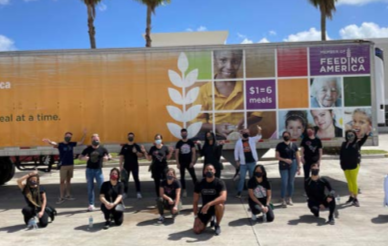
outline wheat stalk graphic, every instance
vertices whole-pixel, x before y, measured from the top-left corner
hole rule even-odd
[[[202,105],[194,105],[187,109],[186,106],[193,103],[197,98],[199,94],[199,87],[196,87],[186,92],[186,88],[192,86],[196,81],[198,77],[198,69],[191,70],[185,77],[185,74],[189,66],[189,62],[185,53],[182,52],[178,59],[178,68],[182,74],[180,75],[176,72],[172,70],[168,71],[169,78],[173,85],[177,87],[181,88],[182,93],[177,90],[173,88],[168,88],[169,95],[172,100],[175,104],[182,105],[182,109],[178,107],[174,106],[167,106],[167,110],[171,117],[175,120],[179,122],[183,123],[183,126],[173,123],[169,122],[167,126],[172,135],[180,140],[181,136],[180,132],[182,128],[186,128],[187,128],[189,138],[195,137],[200,130],[203,122],[198,122],[191,124],[188,128],[187,127],[187,123],[193,120],[197,117],[201,110]]]

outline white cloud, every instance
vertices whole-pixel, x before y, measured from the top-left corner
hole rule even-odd
[[[253,42],[253,41],[247,38],[246,38],[240,43],[243,44],[252,44]]]
[[[311,28],[307,31],[304,31],[294,34],[289,35],[288,38],[284,39],[283,41],[289,42],[306,41],[317,41],[321,40],[321,31],[316,30],[315,28]],[[330,40],[330,38],[326,33],[326,36],[327,40]]]
[[[187,28],[186,31],[189,32],[193,32],[193,29],[189,28]]]
[[[338,0],[337,6],[338,5],[359,5],[359,6],[371,3],[384,2],[388,2],[388,0]]]
[[[267,38],[263,38],[257,43],[269,43],[270,42]]]
[[[14,41],[6,37],[7,36],[0,35],[0,51],[9,51],[16,50],[16,48],[14,44]]]
[[[0,5],[6,5],[10,3],[10,0],[0,0]]]
[[[372,38],[377,38],[388,37],[388,27],[381,27],[378,25],[374,23],[370,22],[365,22],[358,26],[354,24],[353,25],[349,25],[341,29],[339,33],[342,39],[353,39]]]
[[[276,31],[272,30],[268,33],[272,36],[276,36],[277,35]]]
[[[102,3],[101,2],[98,6],[98,9],[102,12],[106,11],[108,7],[107,6],[106,4]]]
[[[203,26],[201,26],[197,28],[198,33],[199,32],[203,31],[207,31],[207,27]]]
[[[247,38],[247,36],[243,34],[239,33],[237,33],[238,38],[243,39]]]

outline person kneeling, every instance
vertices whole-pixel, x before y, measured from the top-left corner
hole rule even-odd
[[[207,224],[212,220],[211,227],[215,227],[215,234],[218,235],[221,233],[220,223],[224,214],[224,203],[226,202],[227,196],[226,186],[224,182],[220,179],[215,177],[216,170],[212,164],[206,165],[204,170],[205,178],[200,182],[196,184],[194,192],[193,205],[193,211],[195,216],[195,220],[193,229],[196,234],[199,234],[205,230]],[[202,196],[202,202],[203,206],[198,210],[198,204],[200,196]],[[216,220],[215,222],[213,218],[215,216]]]
[[[157,223],[164,223],[164,210],[170,210],[174,220],[179,211],[181,206],[180,197],[181,190],[181,186],[180,182],[176,178],[176,174],[174,168],[169,168],[166,174],[167,180],[162,181],[160,189],[160,197],[158,201],[158,208],[160,216]]]
[[[119,182],[120,178],[120,172],[118,168],[113,168],[110,173],[110,181],[107,181],[102,184],[100,192],[101,209],[104,214],[105,220],[106,220],[105,224],[104,229],[108,229],[110,226],[112,216],[116,225],[119,226],[123,223],[124,214],[123,216],[124,208],[122,201],[122,195],[124,191],[123,183]]]
[[[332,225],[336,224],[333,216],[335,211],[336,206],[334,197],[335,193],[330,184],[325,178],[319,176],[319,167],[316,163],[311,166],[311,177],[305,181],[305,189],[308,199],[308,206],[310,210],[314,215],[314,216],[319,217],[320,210],[324,210],[325,208],[329,208],[330,214],[329,212],[329,217],[327,223]],[[326,195],[325,188],[329,191],[329,195]]]
[[[271,200],[271,185],[267,178],[267,174],[265,169],[263,165],[257,165],[254,170],[254,176],[249,180],[248,185],[249,200],[248,201],[250,209],[252,213],[252,221],[256,221],[258,214],[263,213],[263,222],[272,222],[274,219],[274,214],[270,204]]]

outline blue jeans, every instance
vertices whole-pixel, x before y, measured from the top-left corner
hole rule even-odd
[[[88,194],[88,199],[89,205],[94,205],[95,200],[94,183],[94,179],[96,180],[98,187],[98,189],[101,189],[101,187],[104,181],[103,172],[102,174],[102,169],[93,169],[87,168],[86,171],[87,186]]]
[[[240,165],[240,173],[239,171],[240,178],[238,186],[238,192],[242,192],[242,191],[244,187],[245,180],[247,171],[249,171],[249,177],[252,178],[253,176],[254,169],[256,164],[257,163],[253,162],[251,163],[247,163],[244,165]]]
[[[280,171],[281,181],[281,198],[284,199],[287,191],[287,196],[291,198],[294,192],[294,185],[295,177],[297,170],[297,163],[295,159],[294,159],[291,164],[289,169],[283,170],[278,170]]]

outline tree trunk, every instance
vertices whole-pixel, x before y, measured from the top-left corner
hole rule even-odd
[[[93,5],[88,4],[87,6],[88,18],[88,30],[90,41],[91,50],[92,49],[96,49],[95,31],[94,23],[95,13],[95,6]]]
[[[146,40],[146,47],[151,47],[151,43],[152,41],[150,36],[151,32],[151,19],[152,11],[150,6],[147,6],[147,11],[146,28],[145,38]]]
[[[326,19],[325,10],[321,7],[320,6],[321,18],[321,37],[322,41],[326,41]]]

